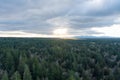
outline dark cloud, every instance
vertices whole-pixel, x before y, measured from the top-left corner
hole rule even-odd
[[[98,34],[100,33],[90,30],[93,27],[98,27],[109,26],[115,24],[119,24],[119,22],[116,23],[115,20],[120,17],[120,1],[118,0],[48,0],[24,0],[0,0],[0,30],[3,31],[3,30],[8,31],[15,31],[20,30],[26,32],[36,33],[45,34],[52,34],[52,30],[53,30],[56,28],[62,27],[66,27],[70,29],[72,31],[68,31],[72,34],[76,34],[76,30],[81,30],[83,31],[77,34],[79,35],[80,33],[89,34]]]

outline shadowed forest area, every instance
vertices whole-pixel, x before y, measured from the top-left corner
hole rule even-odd
[[[0,38],[0,80],[120,80],[120,39],[89,39],[73,40],[57,39],[37,38]]]

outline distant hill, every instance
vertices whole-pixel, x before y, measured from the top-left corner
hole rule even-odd
[[[98,36],[75,36],[75,38],[113,38],[115,37],[104,36],[96,37]]]

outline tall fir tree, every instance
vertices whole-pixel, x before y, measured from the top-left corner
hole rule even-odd
[[[12,74],[11,80],[22,80],[21,77],[21,76],[17,70],[13,75]]]
[[[19,74],[23,76],[25,64],[26,62],[26,57],[25,57],[21,55],[20,54],[19,60],[18,71],[21,73]]]
[[[23,76],[23,80],[32,80],[31,72],[30,71],[28,66],[26,64],[25,67]]]
[[[36,77],[40,75],[40,67],[41,69],[39,61],[37,57],[38,56],[34,56],[33,58],[32,69],[32,75],[33,79],[37,80],[36,79]]]
[[[1,80],[9,80],[8,75],[9,74],[5,71],[3,75]]]

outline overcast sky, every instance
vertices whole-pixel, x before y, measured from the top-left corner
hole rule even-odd
[[[0,36],[3,37],[12,36],[12,37],[16,36],[17,37],[21,36],[36,37],[36,36],[41,37],[50,37],[54,35],[55,30],[61,29],[61,30],[65,29],[67,30],[66,32],[68,36],[103,36],[120,37],[120,0],[0,0]]]

